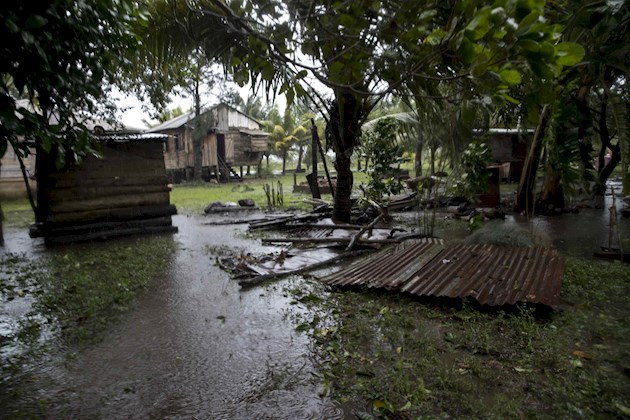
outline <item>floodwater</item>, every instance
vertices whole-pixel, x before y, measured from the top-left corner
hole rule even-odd
[[[602,247],[620,248],[619,240],[624,241],[627,248],[627,242],[630,237],[630,218],[623,218],[621,211],[624,205],[621,193],[621,182],[615,181],[608,181],[609,188],[614,188],[616,196],[614,200],[611,194],[605,196],[604,205],[602,209],[588,208],[581,208],[578,213],[568,213],[557,216],[546,217],[542,216],[529,219],[518,215],[510,215],[505,222],[515,224],[529,230],[532,234],[541,236],[562,253],[566,255],[592,259],[594,251],[600,251]],[[614,201],[617,215],[616,221],[613,217],[611,226],[611,210]]]
[[[292,297],[285,290],[294,286],[295,279],[284,280],[269,286],[242,291],[234,280],[214,264],[213,248],[245,249],[254,253],[268,250],[241,236],[247,225],[207,226],[205,217],[177,215],[172,221],[180,230],[173,238],[178,244],[168,277],[156,281],[137,301],[121,323],[114,325],[101,343],[78,351],[74,357],[61,360],[46,360],[28,370],[35,378],[33,399],[46,399],[46,414],[52,418],[210,418],[216,419],[341,418],[344,413],[323,392],[311,355],[308,336],[295,330],[296,324],[292,319],[301,309],[291,303]],[[6,229],[5,235],[9,252],[45,253],[43,246],[27,237],[25,230]]]
[[[172,220],[180,231],[172,237],[177,244],[168,275],[155,281],[138,299],[120,323],[113,325],[100,344],[77,350],[73,357],[50,358],[26,369],[33,378],[27,404],[35,404],[38,399],[46,400],[46,415],[51,418],[159,418],[272,419],[344,418],[351,415],[324,394],[313,359],[308,335],[295,331],[295,317],[306,310],[291,304],[293,299],[286,289],[303,286],[303,280],[295,277],[245,291],[213,262],[217,252],[227,248],[255,253],[277,251],[276,247],[262,247],[257,240],[244,237],[247,225],[212,226],[207,217],[178,215]],[[530,220],[510,215],[504,223],[518,225],[546,237],[565,254],[588,257],[601,246],[608,244],[609,210],[605,209],[582,209],[579,214],[567,214],[555,217],[538,217]],[[26,229],[9,229],[5,230],[6,246],[2,252],[25,253],[35,257],[49,252],[40,241],[28,238]],[[617,228],[624,239],[630,235],[630,219],[620,219]]]

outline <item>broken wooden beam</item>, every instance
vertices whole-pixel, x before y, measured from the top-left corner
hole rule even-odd
[[[359,251],[347,252],[336,257],[294,270],[284,272],[261,275],[239,281],[239,285],[243,288],[253,287],[271,279],[277,279],[291,275],[300,274],[322,268],[326,267],[346,259],[362,255],[372,251],[370,250],[357,250]]]
[[[346,249],[346,251],[351,251],[355,244],[365,232],[371,229],[381,220],[385,217],[386,213],[382,212],[371,222],[371,223],[361,228],[352,238]]]
[[[351,237],[341,237],[337,238],[262,238],[261,240],[263,244],[278,243],[350,243],[353,238]],[[399,243],[411,239],[415,239],[424,237],[424,235],[418,234],[409,234],[397,238],[379,239],[365,239],[359,238],[356,242],[363,244],[382,244]]]

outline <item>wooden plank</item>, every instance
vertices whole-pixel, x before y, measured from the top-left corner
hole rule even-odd
[[[261,240],[263,244],[278,243],[350,243],[352,239],[351,237],[330,238],[262,238]],[[406,235],[403,237],[387,239],[367,239],[359,238],[356,242],[360,244],[380,244],[399,243],[405,240],[423,237],[419,234],[417,235]]]
[[[43,224],[38,224],[32,225],[29,229],[29,236],[33,238],[40,237],[71,235],[80,235],[92,232],[144,227],[155,226],[172,226],[172,220],[171,216],[164,216],[160,217],[116,222],[101,222],[64,226],[59,226]]]
[[[111,196],[94,198],[83,200],[78,197],[73,201],[55,200],[55,203],[50,203],[49,208],[49,213],[56,213],[79,212],[110,208],[134,207],[165,204],[169,204],[169,192],[156,192],[158,193],[134,194],[123,194]]]
[[[105,240],[120,237],[145,234],[176,233],[178,232],[178,228],[174,226],[152,226],[147,227],[143,227],[96,232],[90,234],[80,235],[71,235],[51,237],[46,238],[45,241],[47,245],[59,245],[77,242],[96,241]]]
[[[40,181],[39,184],[47,188],[53,188],[60,189],[64,188],[101,187],[136,186],[161,185],[168,185],[168,180],[165,174],[163,175],[151,176],[115,176],[92,178],[88,177],[72,178],[48,178]]]
[[[137,219],[172,215],[177,213],[176,206],[163,204],[161,205],[132,207],[112,208],[64,213],[57,213],[49,214],[46,219],[46,223],[64,225],[101,221],[121,221]]]
[[[84,201],[91,199],[111,197],[113,200],[116,196],[125,195],[139,195],[151,193],[169,193],[171,188],[166,185],[122,186],[104,186],[98,187],[81,185],[74,188],[67,188],[50,190],[50,188],[44,192],[51,205],[59,204],[70,201]]]

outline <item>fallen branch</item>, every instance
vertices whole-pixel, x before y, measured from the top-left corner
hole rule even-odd
[[[381,212],[371,223],[367,225],[360,229],[358,233],[353,236],[350,242],[346,248],[346,251],[351,251],[354,246],[359,238],[367,231],[371,229],[381,220],[382,220],[385,215],[385,213]]]
[[[348,252],[328,260],[317,263],[298,269],[290,271],[278,273],[272,273],[264,275],[260,275],[252,278],[239,281],[239,285],[243,288],[249,288],[260,284],[268,280],[281,278],[290,275],[300,274],[317,269],[323,268],[336,263],[345,259],[362,255],[372,251],[370,250],[360,250],[358,251]]]
[[[278,243],[349,243],[353,239],[349,237],[342,238],[262,238],[261,240],[263,244]],[[408,235],[401,236],[397,238],[383,239],[363,239],[359,238],[356,242],[362,244],[380,244],[399,243],[409,239],[416,239],[425,237],[425,235],[412,233]]]

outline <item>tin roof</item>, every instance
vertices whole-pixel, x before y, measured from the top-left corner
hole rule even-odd
[[[160,124],[154,127],[152,127],[146,132],[157,132],[170,129],[176,129],[180,127],[188,122],[194,118],[194,112],[188,112]]]
[[[170,129],[176,129],[181,127],[195,118],[195,113],[192,111],[183,114],[149,129],[148,132],[157,132]],[[213,110],[220,108],[227,108],[243,116],[260,125],[260,122],[248,115],[229,105],[220,102],[219,104],[206,108],[201,111],[201,115]],[[258,130],[249,130],[259,135],[267,135],[266,132]]]
[[[163,142],[167,140],[169,136],[165,134],[151,133],[136,133],[114,132],[94,136],[99,140],[104,141],[112,141],[118,143],[141,142]]]
[[[333,285],[364,285],[423,296],[458,298],[470,297],[485,305],[510,305],[522,302],[540,303],[552,307],[558,305],[564,268],[564,259],[554,250],[539,247],[527,248],[487,245],[459,245],[447,246],[434,240],[421,240],[390,247],[354,263],[338,272],[321,279],[325,283]]]
[[[240,133],[242,133],[253,136],[269,136],[269,133],[265,131],[261,130],[245,129],[239,129]]]

